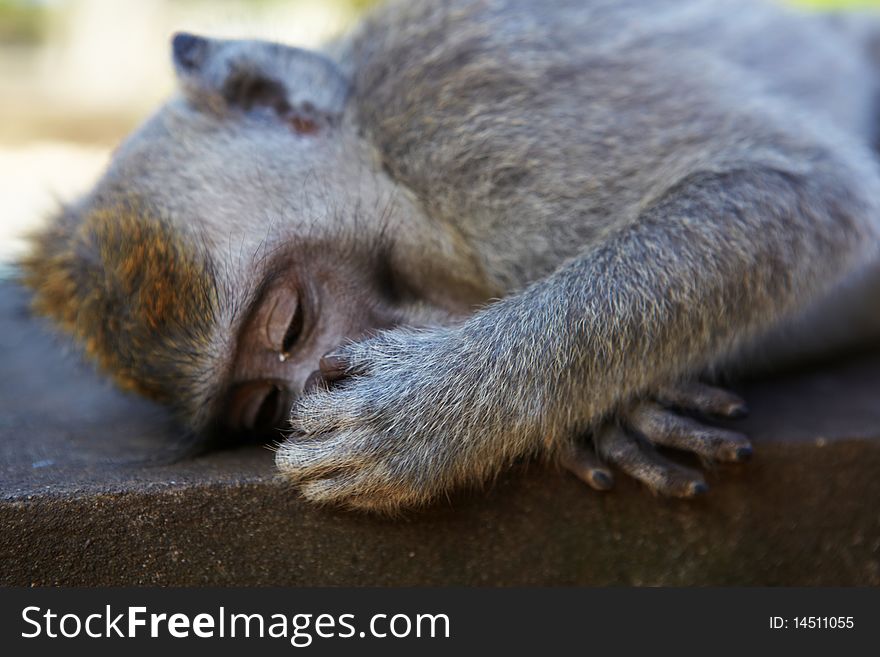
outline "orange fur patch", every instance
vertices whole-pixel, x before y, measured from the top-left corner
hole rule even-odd
[[[218,302],[216,285],[208,260],[185,242],[169,221],[145,210],[139,203],[127,202],[94,209],[83,217],[65,212],[54,224],[34,237],[32,254],[22,263],[25,282],[34,290],[33,309],[56,320],[83,343],[86,351],[123,386],[164,402],[178,402],[184,387],[181,383],[199,369],[199,357],[209,341]]]

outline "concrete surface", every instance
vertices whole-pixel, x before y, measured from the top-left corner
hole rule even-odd
[[[273,473],[271,452],[258,445],[188,457],[163,410],[118,392],[82,364],[67,344],[28,316],[23,291],[5,282],[0,288],[0,581],[8,585],[252,584],[267,585],[581,585],[628,584],[879,585],[880,574],[880,353],[863,355],[814,370],[749,383],[738,388],[752,407],[751,417],[735,424],[753,437],[757,454],[748,466],[718,466],[707,476],[712,490],[700,500],[687,502],[656,499],[621,477],[613,493],[596,494],[569,475],[535,464],[523,464],[483,491],[463,492],[450,502],[393,520],[315,508],[305,503]]]

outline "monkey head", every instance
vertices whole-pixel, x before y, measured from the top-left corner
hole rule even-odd
[[[23,263],[24,280],[34,289],[34,309],[57,320],[118,383],[174,407],[192,431],[267,433],[285,425],[292,401],[311,383],[336,377],[333,359],[322,357],[344,341],[361,339],[387,327],[451,321],[491,294],[478,282],[483,279],[461,236],[426,219],[413,196],[390,180],[360,127],[350,99],[356,91],[338,64],[321,54],[259,41],[219,41],[178,33],[171,44],[180,91],[116,150],[108,168],[91,193],[68,207],[34,237],[32,251]]]

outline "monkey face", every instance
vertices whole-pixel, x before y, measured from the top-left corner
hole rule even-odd
[[[426,308],[417,308],[408,288],[397,284],[383,262],[366,258],[326,259],[328,252],[314,250],[309,254],[299,251],[292,260],[282,256],[279,264],[264,277],[261,288],[238,331],[226,402],[216,419],[225,430],[240,434],[268,436],[284,426],[292,403],[306,388],[331,384],[332,350],[350,340],[358,340],[403,323],[412,323],[416,314],[426,315]],[[433,308],[434,319],[446,320],[449,316],[441,310]]]
[[[172,406],[192,431],[263,435],[285,425],[290,405],[308,384],[328,384],[332,361],[321,358],[343,342],[361,339],[391,326],[447,323],[493,295],[492,287],[472,284],[482,278],[477,265],[450,228],[427,221],[416,201],[386,175],[372,148],[359,136],[348,100],[348,83],[338,68],[322,55],[260,42],[218,42],[180,34],[172,47],[182,90],[118,148],[108,169],[91,194],[65,210],[45,232],[36,236],[34,252],[24,265],[27,281],[35,290],[35,309],[56,319],[82,341],[88,353],[121,384]]]

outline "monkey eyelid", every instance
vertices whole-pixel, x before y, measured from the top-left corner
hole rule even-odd
[[[286,352],[287,337],[294,322],[300,322],[296,317],[301,317],[301,312],[299,296],[294,290],[287,286],[282,286],[273,291],[272,298],[266,314],[267,319],[264,325],[264,334],[266,341],[265,347],[274,351]]]
[[[281,343],[281,353],[286,360],[287,355],[302,338],[304,327],[304,321],[302,304],[297,303],[294,313],[290,319],[288,326]]]

